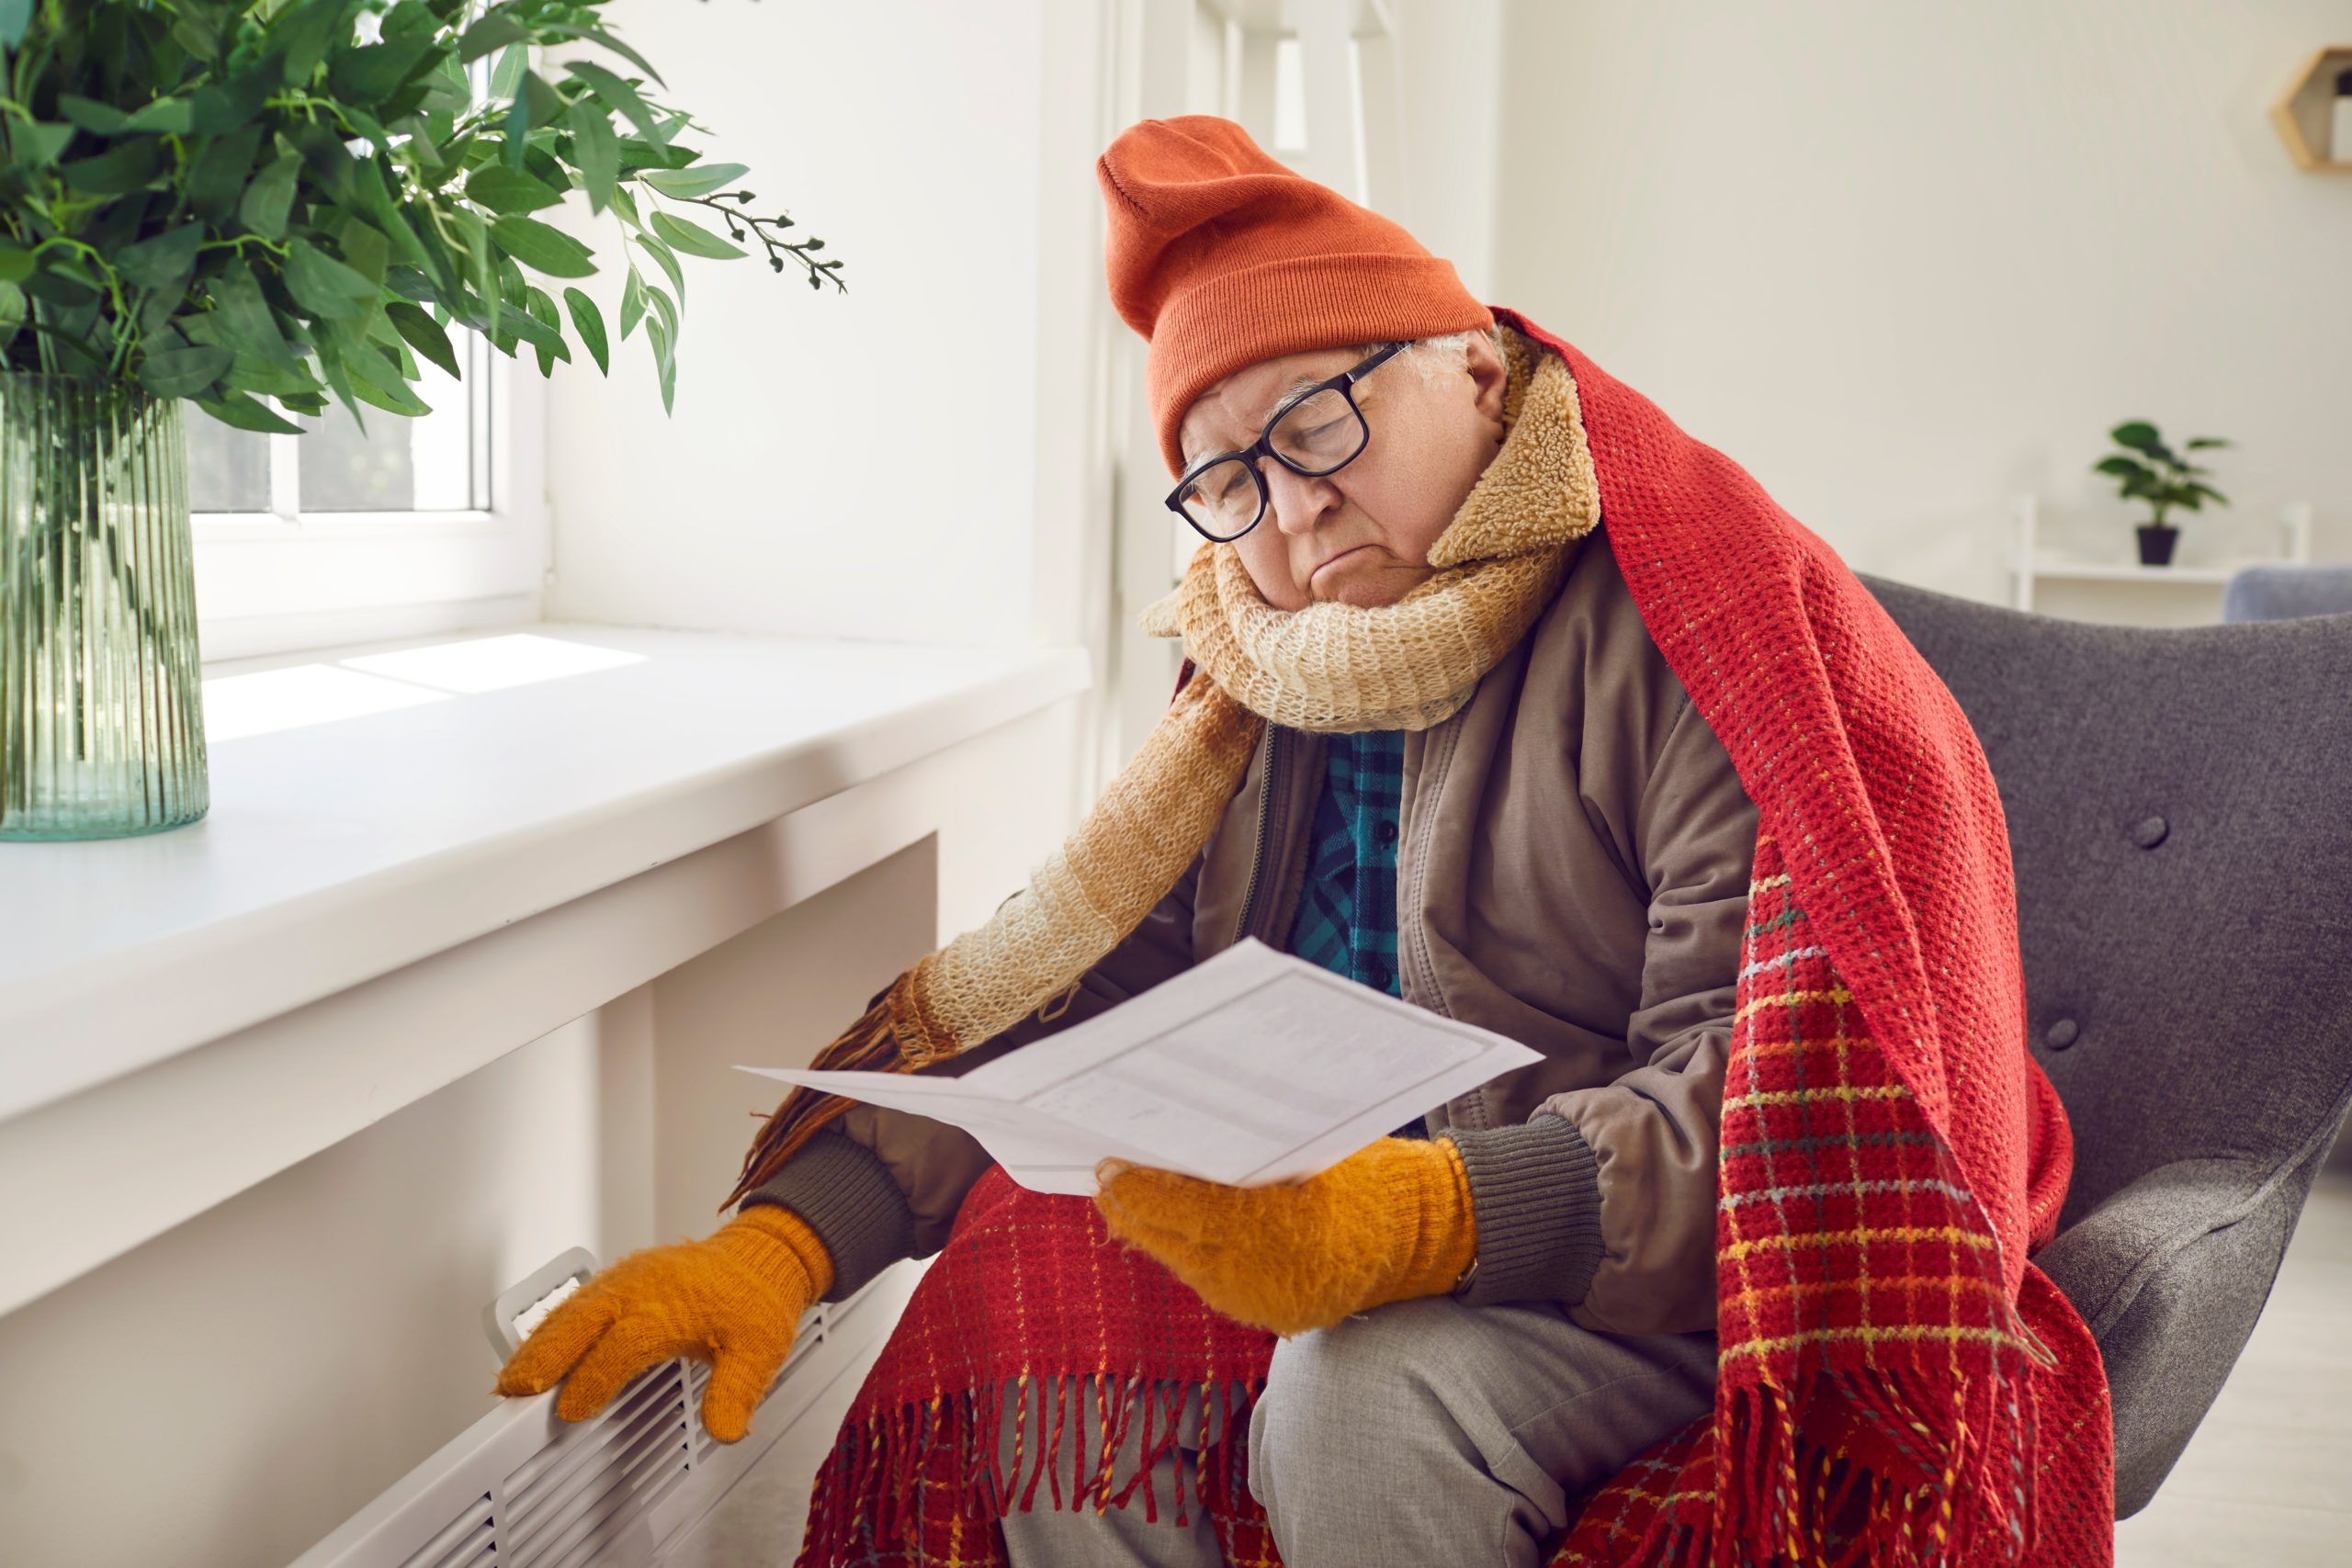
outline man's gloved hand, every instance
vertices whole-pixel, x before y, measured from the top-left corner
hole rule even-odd
[[[739,1441],[792,1346],[801,1315],[833,1281],[832,1262],[821,1241],[798,1215],[779,1204],[763,1203],[744,1208],[716,1233],[701,1240],[649,1247],[626,1255],[580,1287],[545,1317],[500,1371],[493,1392],[508,1396],[539,1393],[563,1380],[556,1413],[568,1422],[587,1419],[649,1366],[684,1354],[709,1361],[712,1369],[703,1404],[703,1425],[720,1442]]]
[[[1241,1188],[1109,1158],[1098,1163],[1096,1203],[1113,1235],[1153,1255],[1213,1307],[1233,1319],[1291,1337],[1387,1302],[1449,1292],[1475,1256],[1476,1236],[1466,1174],[1452,1139],[1382,1138],[1303,1183]]]

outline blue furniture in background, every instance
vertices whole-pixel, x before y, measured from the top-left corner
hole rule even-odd
[[[2279,565],[2252,566],[2235,572],[2225,586],[2222,609],[2223,623],[2270,621],[2352,611],[2352,565]]]

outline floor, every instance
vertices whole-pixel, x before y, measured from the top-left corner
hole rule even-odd
[[[2308,1203],[2264,1314],[2211,1415],[2149,1508],[2118,1526],[2117,1568],[2321,1568],[2352,1563],[2352,1169],[2324,1172]],[[665,1568],[786,1568],[797,1551],[815,1466],[879,1346],[829,1384],[813,1407],[664,1560]]]
[[[2262,1317],[2213,1408],[2149,1507],[2118,1526],[2118,1568],[2236,1568],[2244,1563],[2291,1568],[2352,1563],[2352,1175],[2339,1164],[2315,1184]]]

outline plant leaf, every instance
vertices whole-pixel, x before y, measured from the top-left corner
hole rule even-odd
[[[129,120],[129,114],[114,106],[75,95],[60,93],[56,99],[57,112],[73,124],[100,136],[112,136],[121,131]]]
[[[163,288],[181,283],[192,273],[204,231],[204,224],[192,221],[123,248],[113,257],[117,268],[128,281],[141,288]]]
[[[158,143],[151,138],[141,137],[118,142],[99,153],[61,164],[59,173],[68,185],[87,194],[121,195],[143,187],[155,174],[160,163]]]
[[[582,80],[601,101],[630,120],[648,140],[660,143],[667,141],[662,133],[662,123],[632,85],[605,67],[590,61],[566,62],[567,73]]]
[[[345,356],[343,367],[355,398],[387,411],[410,417],[421,417],[431,412],[431,408],[415,396],[400,375],[398,366],[379,349],[363,343]]]
[[[271,51],[282,56],[281,79],[288,85],[300,86],[310,81],[338,35],[338,27],[350,6],[351,0],[313,0],[300,8],[283,7],[272,20],[269,36]]]
[[[160,96],[133,113],[125,124],[128,130],[139,132],[153,132],[186,135],[192,130],[193,106],[188,100]]]
[[[589,276],[597,271],[589,250],[576,239],[538,220],[518,216],[502,216],[490,224],[490,233],[500,249],[515,260],[550,276],[570,277]]]
[[[453,378],[460,377],[460,373],[454,348],[442,326],[417,305],[405,301],[396,301],[385,307],[387,316],[402,339]]]
[[[228,135],[212,138],[198,152],[187,175],[187,189],[191,207],[200,216],[218,224],[225,221],[236,206],[262,138],[263,127],[247,126]]]
[[[41,168],[52,164],[75,135],[76,128],[71,123],[10,120],[7,129],[12,159]]]
[[[288,289],[303,308],[322,319],[333,321],[356,320],[365,314],[366,304],[377,299],[380,286],[333,257],[307,240],[298,237],[289,243],[283,275]]]
[[[224,346],[196,346],[149,352],[143,357],[138,375],[139,382],[151,393],[161,398],[191,397],[210,386],[232,364],[235,355]]]
[[[2157,429],[2154,424],[2143,421],[2132,421],[2117,425],[2111,432],[2111,437],[2117,444],[2141,451],[2153,452],[2160,445]]]
[[[499,214],[520,214],[559,204],[563,196],[532,175],[502,163],[489,164],[469,175],[465,192],[466,197]]]
[[[601,211],[615,201],[619,170],[618,145],[606,111],[594,97],[584,96],[573,102],[567,113],[567,123],[573,139],[573,156],[589,194],[592,213]]]
[[[526,36],[523,28],[510,15],[494,15],[485,17],[465,31],[459,42],[458,59],[462,63],[468,63],[499,48],[522,42]]]
[[[735,186],[748,171],[747,165],[737,164],[694,164],[679,169],[648,170],[639,176],[644,183],[665,195],[683,198],[703,196],[725,186]]]
[[[527,311],[512,303],[501,303],[497,324],[499,331],[512,338],[529,343],[535,347],[546,347],[552,353],[554,345],[561,342],[560,334]]]
[[[544,34],[561,37],[587,38],[619,54],[641,69],[656,84],[667,86],[666,83],[646,59],[618,38],[597,27],[551,23],[541,23],[538,30]]]
[[[259,112],[270,92],[281,84],[276,61],[265,60],[243,70],[225,82],[213,82],[196,90],[191,100],[191,132],[204,134],[226,134],[247,126]]]
[[[232,343],[270,362],[288,366],[297,358],[277,324],[277,318],[246,261],[236,256],[209,287],[215,305],[215,311]]]
[[[238,207],[238,217],[246,227],[265,239],[276,240],[283,237],[301,162],[299,154],[286,152],[271,162],[247,186]]]
[[[657,262],[670,280],[678,298],[682,299],[685,297],[684,280],[674,253],[667,243],[657,236],[650,233],[640,235],[639,243]]]
[[[644,314],[647,304],[641,275],[631,265],[626,281],[620,311],[620,335],[623,340],[627,339]]]
[[[431,33],[415,33],[360,47],[337,55],[329,71],[329,84],[336,95],[368,107],[383,102],[403,86],[437,45]]]
[[[195,400],[197,407],[222,423],[243,430],[295,434],[302,434],[302,428],[278,416],[250,396],[242,392],[229,392],[215,400]]]
[[[680,219],[665,211],[656,210],[650,219],[655,233],[678,250],[714,259],[741,258],[748,254],[744,250],[722,239],[704,227],[690,220]]]
[[[601,375],[609,375],[608,344],[601,313],[593,299],[577,288],[568,286],[563,292],[563,298],[575,330],[596,364]]]
[[[551,375],[553,362],[560,359],[569,364],[571,358],[570,347],[560,335],[561,315],[554,299],[542,289],[535,286],[526,290],[526,308],[530,316],[548,329],[550,341],[534,344],[542,376]]]

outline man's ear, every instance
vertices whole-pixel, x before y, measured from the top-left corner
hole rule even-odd
[[[1474,402],[1480,416],[1498,421],[1503,418],[1508,385],[1508,368],[1492,338],[1485,333],[1475,333],[1468,340],[1465,351],[1465,367],[1474,383]]]

